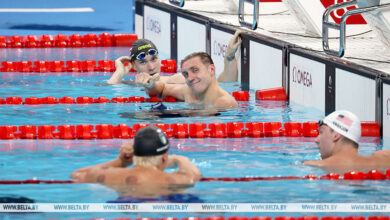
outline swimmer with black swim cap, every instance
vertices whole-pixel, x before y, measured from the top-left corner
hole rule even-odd
[[[70,177],[77,181],[85,183],[102,183],[116,189],[122,196],[148,197],[151,195],[162,195],[177,194],[177,190],[167,186],[180,185],[181,190],[195,184],[201,177],[200,171],[187,157],[178,155],[168,155],[170,143],[167,137],[163,131],[159,128],[154,126],[149,126],[139,129],[134,138],[134,142],[126,143],[121,146],[120,153],[116,159],[100,164],[80,169],[72,173]],[[177,171],[170,173],[164,172],[164,169],[169,167],[177,167]],[[133,163],[134,167],[126,168]]]
[[[134,156],[141,157],[154,156],[161,155],[168,152],[170,146],[169,141],[167,137],[160,128],[153,126],[149,126],[147,127],[141,128],[136,134],[134,138],[134,142],[133,146],[134,152]]]
[[[133,43],[130,49],[130,56],[123,56],[119,58],[115,61],[116,70],[109,80],[108,79],[107,84],[117,84],[121,83],[132,84],[136,84],[132,81],[122,81],[122,78],[127,75],[132,67],[139,73],[144,73],[154,77],[153,79],[162,81],[166,83],[184,83],[185,81],[181,74],[177,74],[170,76],[160,76],[160,60],[158,50],[152,41],[145,39],[139,39]],[[124,64],[128,63],[128,65]]]
[[[128,74],[132,66],[137,72],[137,74],[144,73],[153,76],[153,80],[158,80],[165,83],[172,84],[184,84],[186,81],[182,74],[178,73],[170,76],[160,76],[160,63],[161,63],[157,47],[150,40],[144,39],[139,39],[133,43],[130,49],[130,56],[122,56],[115,60],[116,70],[106,84],[118,84],[122,83],[131,84],[135,84],[135,81],[122,81],[123,77]],[[236,53],[241,44],[240,34],[246,32],[238,29],[229,42],[226,49],[226,53],[224,61],[224,70],[219,74],[218,81],[221,82],[229,82],[238,80],[238,68],[236,56]],[[124,64],[129,63],[128,66]]]

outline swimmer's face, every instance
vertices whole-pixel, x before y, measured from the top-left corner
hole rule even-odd
[[[202,63],[200,58],[198,57],[194,57],[190,59],[183,63],[182,68],[182,73],[186,80],[187,85],[196,93],[199,94],[205,93],[211,83],[215,73],[215,66],[212,64],[204,64]]]
[[[315,141],[319,148],[319,149],[321,156],[322,159],[325,159],[332,155],[333,145],[333,141],[332,143],[333,137],[333,132],[327,125],[323,124],[323,125],[319,127],[319,134],[316,139]]]
[[[143,72],[150,74],[148,75],[153,75],[157,73],[160,73],[160,60],[158,54],[157,54],[153,56],[149,55],[145,55],[147,56],[142,60],[138,60],[138,59],[133,62],[134,68],[138,73]]]

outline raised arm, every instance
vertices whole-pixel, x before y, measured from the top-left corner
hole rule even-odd
[[[189,184],[193,185],[194,184],[202,178],[201,173],[197,166],[190,161],[187,157],[179,155],[169,155],[168,158],[168,167],[178,166],[178,170],[171,174],[174,176],[176,183],[181,184]]]
[[[128,56],[123,56],[115,60],[115,65],[116,69],[112,76],[111,77],[107,82],[107,84],[117,84],[121,83],[122,78],[127,74],[128,74],[132,66],[131,61],[130,63],[131,58]],[[125,64],[127,61],[129,65],[125,66]]]
[[[242,42],[239,36],[241,34],[246,32],[242,30],[237,30],[234,35],[229,42],[226,52],[224,60],[224,69],[220,75],[219,74],[218,81],[221,82],[230,82],[237,81],[238,79],[238,66],[236,56],[236,52]]]
[[[110,161],[99,164],[92,166],[79,169],[73,172],[70,176],[72,178],[84,182],[87,177],[88,172],[95,170],[96,173],[99,169],[97,168],[116,167],[126,167],[132,164],[133,156],[133,144],[134,143],[130,142],[122,145],[119,153],[118,157]]]

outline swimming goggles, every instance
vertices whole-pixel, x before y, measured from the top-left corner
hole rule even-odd
[[[153,56],[159,53],[158,52],[156,49],[150,49],[146,52],[143,52],[139,53],[136,57],[136,59],[140,60],[144,60],[147,55],[149,55]]]
[[[318,125],[318,127],[322,127],[320,126],[325,125],[327,124],[322,121],[324,120],[319,120]]]

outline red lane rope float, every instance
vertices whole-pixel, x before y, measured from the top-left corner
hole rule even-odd
[[[172,124],[158,123],[154,125],[160,128],[166,133],[168,137],[180,139],[189,138],[240,138],[247,137],[251,138],[274,137],[284,136],[285,137],[314,137],[318,136],[318,126],[317,122],[308,121],[303,123],[293,122],[286,122],[282,128],[282,122],[249,122],[245,123],[241,122],[215,123],[206,124],[204,123],[174,123]],[[135,124],[131,127],[125,124],[119,124],[116,126],[109,124],[100,124],[95,126],[90,124],[68,125],[69,124],[55,126],[53,125],[19,125],[21,126],[8,125],[0,126],[0,139],[92,139],[111,139],[115,138],[126,139],[134,138],[135,133],[141,128],[151,124],[139,123],[141,124]],[[362,136],[371,136],[380,137],[378,122],[362,122]]]
[[[0,98],[0,104],[21,105],[31,105],[54,104],[95,104],[100,103],[98,104],[107,103],[143,103],[148,102],[146,103],[167,102],[181,102],[173,97],[165,97],[162,99],[155,97],[147,98],[138,96],[126,97],[115,97],[111,99],[111,100],[103,96],[96,98],[84,96],[80,97],[75,97],[77,98],[67,96],[59,98],[49,96],[44,98],[32,97],[26,97],[23,102],[23,97],[12,97]]]
[[[115,67],[115,61],[109,60],[86,60],[82,61],[76,60],[69,60],[65,61],[59,60],[53,61],[2,61],[1,63],[0,72],[27,72],[25,73],[34,72],[40,73],[53,72],[114,72],[116,68]],[[160,71],[164,73],[177,73],[177,65],[176,60],[167,59],[161,61]],[[132,68],[130,71],[133,72],[137,72]]]
[[[0,48],[50,48],[54,47],[65,48],[90,47],[110,47],[131,46],[133,42],[137,40],[138,36],[135,34],[114,34],[112,35],[106,32],[98,35],[90,33],[85,35],[75,34],[69,36],[62,34],[54,35],[54,36],[45,34],[40,36],[33,35],[21,36],[17,35],[11,36],[0,36]]]
[[[267,181],[290,180],[349,180],[390,180],[390,170],[386,170],[386,174],[376,170],[372,170],[367,173],[354,171],[346,173],[342,176],[343,175],[333,173],[329,173],[323,176],[319,177],[315,175],[307,175],[303,177],[292,176],[270,177],[204,177],[199,181],[206,182],[240,182],[263,181]],[[0,184],[66,184],[79,183],[71,180],[0,180]]]

